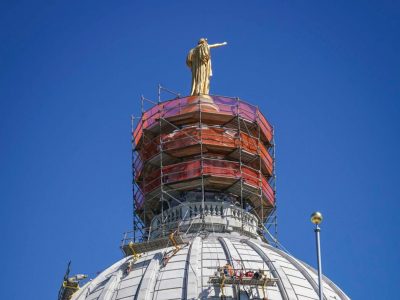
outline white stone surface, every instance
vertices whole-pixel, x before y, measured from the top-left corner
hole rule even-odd
[[[221,293],[220,287],[208,283],[209,277],[214,274],[217,268],[229,262],[236,268],[241,266],[247,269],[263,269],[271,273],[278,281],[276,285],[266,287],[263,294],[262,287],[225,286],[224,292],[228,299],[237,299],[240,292],[240,299],[262,299],[265,295],[269,300],[292,299],[318,299],[317,289],[318,285],[317,276],[315,270],[286,253],[256,239],[229,234],[211,235],[204,238],[198,236],[191,239],[189,244],[185,246],[172,257],[165,266],[162,257],[173,248],[160,249],[144,254],[137,260],[129,273],[126,272],[127,264],[131,257],[123,258],[82,287],[72,298],[72,300],[130,300],[141,299],[146,300],[171,299],[220,299]],[[324,299],[328,300],[333,299],[349,299],[343,292],[328,279],[324,277]]]

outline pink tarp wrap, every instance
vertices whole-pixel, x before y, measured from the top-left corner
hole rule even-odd
[[[163,150],[167,152],[170,151],[175,151],[178,156],[186,156],[192,154],[185,149],[191,146],[197,145],[201,142],[206,146],[218,147],[222,151],[232,151],[237,148],[241,147],[243,150],[253,154],[260,154],[263,163],[269,175],[272,175],[273,164],[273,160],[271,156],[263,143],[260,143],[258,139],[240,131],[240,135],[236,132],[226,132],[226,130],[221,128],[208,128],[190,127],[168,134],[161,135],[161,139],[163,143]],[[142,149],[134,162],[136,178],[140,177],[143,167],[143,162],[151,158],[160,152],[160,137],[156,137],[142,146]]]
[[[261,129],[262,133],[268,141],[272,141],[272,127],[256,106],[250,104],[239,99],[217,96],[207,96],[211,98],[213,103],[202,101],[200,97],[194,96],[181,98],[167,101],[156,105],[144,113],[133,133],[134,141],[136,145],[140,142],[144,129],[148,129],[159,123],[160,116],[166,119],[173,117],[196,111],[209,112],[214,112],[218,114],[235,116],[237,115],[251,122],[257,122]]]
[[[261,188],[263,193],[272,205],[274,202],[274,193],[267,181],[259,172],[251,168],[244,166],[242,166],[240,171],[240,164],[237,162],[223,160],[207,159],[203,159],[203,175],[217,177],[238,179],[242,178],[244,183],[255,188]],[[161,178],[163,181],[164,184],[170,184],[199,178],[202,174],[202,164],[201,159],[190,161],[162,167],[163,174],[162,179],[161,174],[160,170],[156,170],[147,176],[145,181],[140,184],[142,190],[144,194],[148,193],[161,186]]]

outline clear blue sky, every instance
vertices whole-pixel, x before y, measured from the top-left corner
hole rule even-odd
[[[68,259],[73,260],[73,272],[95,274],[121,257],[119,243],[123,232],[131,226],[130,114],[139,115],[139,97],[142,93],[149,98],[156,98],[156,87],[159,82],[184,94],[189,91],[190,73],[185,64],[186,55],[200,37],[207,37],[210,42],[228,41],[229,46],[213,50],[214,75],[211,88],[212,93],[237,96],[259,105],[276,129],[279,218],[279,239],[295,256],[315,266],[313,231],[308,217],[313,210],[321,210],[325,216],[322,232],[323,271],[354,299],[395,299],[398,295],[400,258],[399,228],[400,62],[400,7],[398,1],[246,1],[112,1],[0,1],[0,176],[1,280],[0,299],[55,299]]]

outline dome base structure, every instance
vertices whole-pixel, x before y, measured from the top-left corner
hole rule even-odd
[[[71,299],[76,300],[120,300],[141,299],[145,300],[170,299],[266,299],[274,300],[286,299],[313,299],[318,300],[318,283],[317,272],[306,264],[258,239],[246,238],[236,233],[215,235],[211,233],[206,236],[193,235],[186,237],[190,241],[177,249],[173,246],[150,251],[137,256],[131,255],[124,258],[105,270],[94,279],[84,285]],[[324,276],[323,284],[324,288],[324,299],[350,299],[339,288]],[[256,272],[264,272],[265,284],[259,284],[263,280],[245,282],[246,276],[254,278]],[[225,275],[221,275],[226,264],[232,268]],[[233,284],[235,278],[239,279]],[[215,280],[220,277],[221,281]]]

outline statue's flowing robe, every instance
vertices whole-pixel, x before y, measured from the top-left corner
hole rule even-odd
[[[209,94],[210,76],[212,76],[211,63],[210,50],[207,44],[200,44],[189,51],[186,62],[189,68],[191,68],[192,76],[191,95]]]

